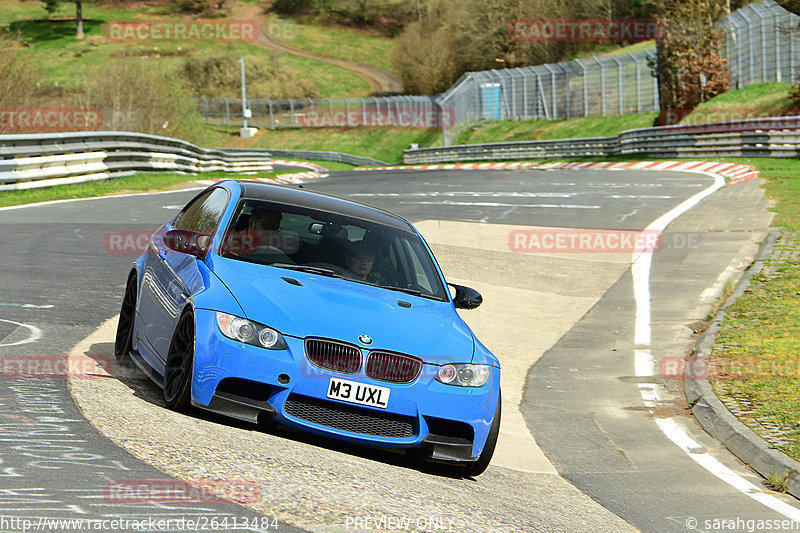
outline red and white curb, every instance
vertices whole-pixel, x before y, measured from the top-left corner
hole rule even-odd
[[[282,160],[273,160],[269,163],[275,164],[295,166],[309,169],[309,171],[302,172],[281,174],[273,178],[241,178],[254,181],[267,182],[265,183],[276,182],[294,184],[301,183],[308,180],[324,178],[328,176],[328,169],[317,164],[304,161]],[[225,179],[210,179],[208,180],[197,180],[196,183],[203,185],[212,185]]]
[[[359,168],[354,170],[362,171],[369,170],[375,171],[380,170],[515,170],[528,169],[539,170],[562,169],[643,170],[698,171],[708,172],[721,175],[729,179],[726,185],[731,185],[759,177],[759,172],[754,166],[741,164],[698,161],[646,161],[642,162],[572,162],[550,163],[521,162],[507,163],[479,163],[459,164],[405,165],[382,167]]]
[[[388,170],[508,170],[531,169],[539,168],[540,164],[532,162],[514,162],[512,163],[484,163],[452,164],[411,165],[398,165],[394,166],[357,168],[352,170],[361,171]]]
[[[741,164],[697,161],[650,161],[646,162],[583,162],[561,163],[541,163],[538,169],[592,169],[615,170],[662,170],[707,172],[720,175],[730,179],[726,185],[731,185],[759,177],[759,172],[754,166]]]
[[[329,174],[313,171],[285,174],[281,174],[273,178],[260,178],[256,177],[250,178],[235,178],[238,179],[245,179],[251,181],[255,181],[267,183],[279,182],[280,183],[295,184],[302,183],[309,180],[325,178]],[[196,183],[203,185],[211,185],[226,180],[221,178],[216,179],[204,180],[197,180]]]
[[[314,163],[303,161],[283,160],[279,160],[273,159],[270,163],[274,165],[277,164],[282,165],[295,166],[304,168],[321,173],[327,173],[328,169],[322,166],[318,165]]]

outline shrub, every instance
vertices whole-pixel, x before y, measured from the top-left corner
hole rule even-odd
[[[123,56],[88,75],[86,84],[82,86],[78,99],[81,107],[98,108],[102,112],[103,130],[129,131],[183,138],[191,137],[198,127],[200,118],[195,101],[178,79],[154,68],[153,59]]]
[[[319,95],[316,86],[310,81],[281,65],[279,55],[270,53],[269,58],[245,56],[247,99],[315,97]],[[229,54],[225,55],[196,57],[189,58],[182,69],[182,76],[196,97],[240,98],[241,93],[241,68],[238,56]]]
[[[19,49],[20,44],[9,36],[0,34],[0,109],[24,107],[30,105],[40,77],[38,72],[31,63],[21,56]],[[0,134],[7,130],[5,122],[0,119]]]

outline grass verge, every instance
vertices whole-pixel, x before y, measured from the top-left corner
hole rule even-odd
[[[735,415],[770,444],[796,460],[800,460],[800,331],[800,194],[800,160],[764,159],[736,160],[755,165],[765,179],[767,196],[776,203],[772,209],[776,214],[773,224],[782,228],[782,235],[771,258],[767,260],[761,273],[751,279],[749,287],[729,308],[713,349],[710,376],[715,392]]]
[[[196,175],[173,173],[155,173],[139,173],[134,175],[98,181],[33,189],[0,192],[0,207],[4,207],[48,201],[95,197],[131,193],[167,190],[201,185],[194,184],[196,180],[205,179],[223,179],[239,176],[223,172],[212,172]],[[266,178],[273,177],[285,172],[258,172],[257,177]],[[248,175],[243,177],[256,177],[255,175]]]
[[[800,240],[795,233],[784,231],[771,257],[760,274],[752,278],[748,289],[729,307],[713,350],[711,380],[715,392],[738,418],[773,446],[796,460],[800,460],[800,389],[797,384],[800,376]]]
[[[546,140],[572,138],[603,137],[616,135],[625,130],[640,128],[651,127],[658,116],[658,112],[651,112],[613,117],[592,116],[566,120],[547,120],[491,122],[475,125],[460,134],[455,144],[476,144],[494,142],[510,142],[536,140]]]
[[[239,128],[219,126],[204,127],[205,143],[215,139],[216,144],[205,144],[205,146],[234,146],[242,148],[331,151],[341,152],[364,157],[372,157],[388,163],[396,162],[402,160],[402,152],[412,143],[417,143],[422,147],[441,145],[442,136],[440,130],[425,130],[381,128],[323,128],[303,129],[295,128],[273,129],[263,128],[259,130],[255,137],[244,142],[239,137]]]

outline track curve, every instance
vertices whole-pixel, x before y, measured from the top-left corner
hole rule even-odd
[[[624,172],[497,172],[338,173],[307,186],[395,210],[419,224],[449,279],[473,282],[486,296],[484,307],[467,319],[487,345],[502,356],[505,378],[519,388],[518,424],[507,427],[500,441],[513,444],[475,481],[452,478],[439,471],[416,467],[386,452],[354,449],[286,432],[265,433],[205,415],[187,417],[165,410],[153,385],[120,367],[112,378],[73,381],[72,387],[82,411],[119,445],[166,472],[181,477],[225,475],[233,479],[256,479],[265,497],[253,508],[305,528],[363,529],[366,517],[414,522],[413,530],[449,525],[453,531],[590,531],[625,530],[631,527],[564,481],[563,477],[637,527],[647,530],[682,530],[672,506],[688,511],[769,518],[777,515],[702,474],[662,436],[655,435],[652,416],[632,394],[639,394],[630,365],[631,285],[625,257],[516,253],[510,249],[509,232],[523,228],[608,228],[639,230],[708,183],[697,175]],[[67,203],[0,212],[3,247],[15,261],[0,273],[4,301],[21,305],[0,305],[0,318],[40,327],[43,338],[26,346],[0,347],[0,355],[34,358],[64,353],[116,313],[132,254],[110,252],[103,243],[108,231],[151,230],[195,193],[181,192]],[[727,203],[740,216],[716,237],[729,243],[707,241],[708,248],[672,249],[654,258],[654,280],[673,291],[654,290],[654,316],[673,320],[663,328],[683,343],[674,322],[685,319],[685,303],[716,282],[718,274],[752,239],[759,212],[757,189],[728,189],[676,222],[687,233],[706,234],[722,224],[713,209]],[[59,381],[46,381],[47,393],[76,428],[71,434],[88,453],[117,461],[135,473],[147,468],[86,426]],[[37,424],[24,397],[40,399],[29,379],[14,393],[11,380],[0,380],[4,431],[13,431],[20,415]],[[0,471],[25,472],[15,482],[55,494],[22,452],[0,453]],[[76,351],[98,362],[109,354],[108,338],[99,332]],[[102,492],[102,484],[84,476],[75,491]],[[683,262],[687,269],[678,268],[687,289],[676,294],[674,272]],[[65,498],[59,512],[74,515],[73,502]],[[524,453],[539,444],[549,459]],[[749,474],[718,450],[719,456],[744,476]],[[9,343],[24,332],[0,329]],[[707,503],[693,498],[698,491],[715,496]],[[710,266],[690,278],[688,273],[704,261]],[[62,465],[100,475],[101,469]],[[161,420],[169,433],[153,427],[152,419]],[[635,458],[621,471],[618,458]],[[593,355],[603,347],[619,356]],[[101,506],[90,509],[91,514],[113,512]],[[673,344],[657,341],[656,349],[671,349]],[[43,250],[60,260],[42,261]],[[8,506],[0,500],[0,514],[8,514]],[[752,213],[743,209],[749,193]],[[715,443],[697,437],[711,449]]]

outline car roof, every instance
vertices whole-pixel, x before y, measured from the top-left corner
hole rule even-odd
[[[407,232],[413,232],[410,223],[402,217],[377,208],[349,200],[330,195],[289,186],[251,181],[240,180],[236,182],[241,186],[241,199],[255,199],[333,213],[392,227]]]

